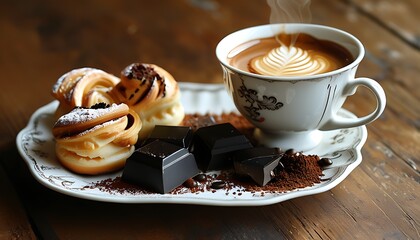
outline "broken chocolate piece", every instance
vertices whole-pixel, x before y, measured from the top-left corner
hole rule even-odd
[[[232,166],[232,161],[230,158],[230,154],[235,151],[243,149],[251,148],[253,147],[249,140],[234,127],[229,123],[224,123],[200,128],[195,132],[194,141],[193,152],[197,161],[199,168],[204,171],[211,170],[220,170],[228,168]]]
[[[174,126],[156,125],[149,137],[146,141],[144,145],[146,145],[156,140],[161,140],[187,149],[189,148],[192,141],[192,135],[193,137],[192,131],[190,127],[182,126]]]
[[[148,188],[159,193],[167,193],[183,183],[188,179],[193,177],[199,173],[196,162],[193,155],[185,148],[160,140],[156,140],[136,150],[127,161],[122,176],[122,180]]]
[[[258,185],[263,186],[267,184],[271,180],[275,177],[274,173],[274,169],[278,166],[280,160],[283,155],[279,148],[257,147],[253,148],[237,151],[232,155],[235,171],[238,175],[244,175],[248,176],[254,180]]]

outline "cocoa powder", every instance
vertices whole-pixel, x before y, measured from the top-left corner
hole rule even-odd
[[[264,186],[259,186],[249,179],[237,176],[233,170],[229,170],[221,171],[220,175],[210,174],[205,174],[205,178],[201,175],[202,179],[198,181],[196,177],[188,180],[189,182],[174,189],[170,194],[198,193],[208,191],[215,192],[217,187],[225,190],[227,195],[232,194],[239,197],[243,192],[258,193],[258,195],[263,197],[267,193],[280,193],[290,191],[295,189],[308,187],[321,182],[321,176],[323,176],[322,169],[319,163],[320,158],[316,155],[305,155],[299,152],[295,152],[288,150],[281,159],[281,167],[274,172],[274,177],[269,183]],[[194,129],[200,128],[200,120],[205,121],[205,125],[209,125],[210,118],[215,124],[229,122],[243,134],[245,135],[254,143],[256,142],[253,136],[254,126],[250,124],[247,120],[240,115],[235,113],[226,113],[219,115],[209,115],[187,114],[184,119],[182,125],[190,126]],[[136,185],[130,184],[122,181],[121,177],[116,177],[103,180],[84,187],[85,188],[96,189],[113,194],[130,194],[134,195],[143,194],[152,194],[153,192]],[[230,192],[233,188],[238,189],[242,189]]]
[[[262,187],[258,186],[254,184],[247,184],[246,189],[249,191],[265,191],[273,193],[277,193],[289,191],[294,189],[307,187],[312,186],[316,183],[320,183],[321,181],[320,177],[323,176],[321,167],[318,165],[319,157],[315,155],[304,155],[300,153],[295,153],[297,154],[289,155],[285,154],[282,158],[281,161],[283,168],[275,173],[275,178],[266,185]]]

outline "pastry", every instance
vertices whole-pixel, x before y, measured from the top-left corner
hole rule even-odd
[[[104,103],[94,104],[91,108],[78,107],[58,119],[52,130],[53,135],[56,141],[56,153],[57,157],[62,164],[69,169],[77,173],[94,175],[114,171],[123,167],[127,158],[134,152],[134,145],[137,141],[139,132],[142,126],[141,121],[137,113],[125,104],[116,104],[108,105]]]
[[[180,100],[180,91],[177,83],[171,74],[157,65],[151,64],[146,64],[134,63],[125,68],[122,72],[120,77],[120,81],[111,93],[113,97],[117,102],[126,104],[137,112],[142,120],[143,126],[139,134],[139,138],[143,139],[148,136],[155,125],[176,125],[180,124],[184,117],[184,110]]]
[[[118,77],[95,68],[79,68],[66,73],[59,78],[52,89],[52,94],[60,103],[56,113],[57,118],[70,111],[75,107],[89,107],[97,103],[103,102],[109,104],[113,103],[114,101],[109,94],[110,90],[117,85],[120,81]]]

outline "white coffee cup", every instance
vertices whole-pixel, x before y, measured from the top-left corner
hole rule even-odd
[[[363,58],[365,51],[363,46],[359,40],[350,34],[338,29],[320,25],[310,24],[290,24],[271,24],[252,27],[240,30],[227,36],[220,41],[216,49],[216,54],[222,66],[225,85],[239,112],[253,124],[257,127],[255,135],[260,144],[279,147],[286,149],[292,148],[303,151],[310,150],[318,145],[322,137],[322,131],[356,127],[367,124],[377,119],[383,113],[386,103],[386,98],[383,88],[374,80],[362,77],[355,78],[356,69]],[[354,61],[339,69],[316,75],[287,77],[277,76],[267,76],[251,73],[234,67],[229,64],[228,55],[232,50],[239,45],[252,40],[271,37],[277,35],[281,31],[288,34],[295,33],[305,33],[317,38],[332,41],[344,47],[352,54]],[[363,86],[369,89],[376,98],[376,107],[374,111],[365,116],[357,118],[347,118],[336,115],[349,95],[353,95],[359,86]],[[271,110],[263,106],[269,101]]]

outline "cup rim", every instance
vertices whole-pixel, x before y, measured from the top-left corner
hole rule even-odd
[[[303,81],[329,77],[356,67],[360,63],[363,58],[365,54],[365,50],[363,45],[360,40],[351,34],[343,30],[329,26],[317,24],[305,23],[280,23],[276,24],[268,24],[258,25],[237,30],[227,35],[220,40],[216,47],[216,56],[221,64],[227,68],[231,70],[247,76],[273,81],[290,80],[294,81],[299,80]],[[231,66],[227,61],[227,56],[221,56],[221,45],[229,38],[241,32],[247,31],[251,31],[258,28],[277,26],[281,29],[281,27],[286,25],[293,26],[298,26],[325,29],[336,32],[350,39],[354,42],[358,49],[359,53],[351,63],[345,66],[335,70],[324,73],[312,75],[296,76],[272,76],[257,74],[242,70],[238,68]]]

